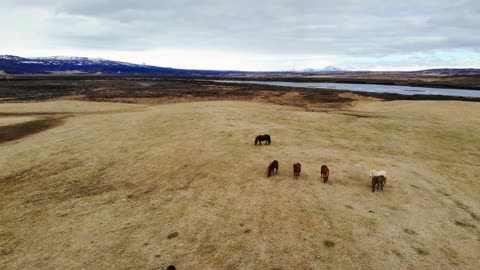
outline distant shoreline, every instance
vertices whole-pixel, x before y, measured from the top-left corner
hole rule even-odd
[[[342,106],[355,100],[342,97],[345,93],[353,93],[360,96],[378,98],[388,101],[397,100],[450,100],[480,102],[480,98],[476,98],[434,95],[405,95],[390,93],[382,93],[341,90],[337,89],[323,89],[294,87],[216,82],[209,81],[219,77],[191,76],[154,76],[136,75],[132,76],[118,75],[16,75],[14,76],[0,76],[0,102],[29,102],[62,99],[71,99],[93,101],[158,104],[191,101],[222,100],[233,100],[256,101],[301,107],[317,104],[322,104],[326,106]],[[309,82],[325,80],[325,78],[283,78],[282,81],[305,81]],[[471,83],[480,78],[469,78],[472,76],[456,81],[465,84]],[[372,82],[365,79],[357,78],[358,82]],[[241,78],[245,80],[259,80],[261,78]],[[458,84],[454,85],[448,84],[449,87],[460,88]],[[240,78],[220,77],[224,79],[232,79],[239,80]],[[266,81],[280,78],[262,78]],[[424,84],[432,87],[439,84]],[[432,76],[426,79],[432,80]],[[414,85],[412,81],[409,85]]]
[[[335,73],[286,75],[242,75],[236,76],[228,75],[218,76],[214,75],[210,76],[200,75],[153,75],[121,74],[84,74],[80,73],[74,74],[10,74],[0,73],[0,80],[15,79],[13,80],[30,79],[35,78],[40,80],[48,78],[73,79],[81,78],[102,79],[120,78],[129,79],[195,79],[218,80],[238,80],[246,81],[250,80],[261,81],[303,82],[334,83],[369,84],[421,87],[440,88],[455,88],[467,90],[474,90],[478,91],[480,88],[480,75],[422,75],[405,72],[339,72]]]

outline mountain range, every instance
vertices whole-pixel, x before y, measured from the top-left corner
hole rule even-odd
[[[350,72],[336,67],[330,66],[321,69],[309,68],[298,70],[283,71],[261,72],[257,72],[226,70],[207,70],[181,69],[129,63],[98,58],[60,56],[46,57],[32,57],[28,58],[10,55],[0,55],[0,74],[85,74],[117,74],[162,75],[237,75],[260,74],[279,74],[312,73],[335,73]],[[406,72],[411,73],[429,75],[480,75],[480,69],[434,69]]]
[[[149,65],[135,64],[98,58],[74,57],[64,56],[42,57],[27,58],[10,55],[0,55],[0,72],[11,74],[81,74],[85,73],[90,74],[148,74],[171,75],[214,75],[233,74],[237,72],[233,71],[223,71],[201,70],[179,69],[153,66]]]
[[[332,66],[328,66],[320,69],[314,68],[306,68],[299,71],[296,72],[299,72],[307,73],[324,72],[341,72],[345,71],[345,70]]]
[[[63,56],[41,57],[34,57],[28,58],[10,55],[0,55],[0,72],[11,74],[84,74],[82,73],[93,74],[97,73],[106,74],[149,74],[172,75],[227,75],[256,73],[257,72],[222,70],[206,70],[180,69],[147,65],[135,64],[98,58],[77,57]],[[330,66],[322,69],[317,69],[309,68],[300,70],[265,72],[258,73],[300,73],[327,72],[338,72],[343,70]]]

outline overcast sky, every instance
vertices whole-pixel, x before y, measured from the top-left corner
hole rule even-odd
[[[385,0],[252,0],[240,1],[218,0],[110,0],[67,0],[61,1],[15,0],[1,0],[0,11],[0,54],[10,54],[22,56],[42,56],[65,55],[95,57],[154,65],[185,68],[254,70],[284,70],[310,68],[320,68],[331,65],[350,70],[402,70],[445,67],[469,67],[480,68],[480,0],[389,1]]]

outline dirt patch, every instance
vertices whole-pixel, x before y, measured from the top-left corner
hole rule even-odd
[[[62,119],[54,118],[47,118],[45,119],[41,119],[13,125],[5,126],[0,126],[0,143],[16,140],[30,135],[41,132],[59,125],[63,123]]]
[[[177,232],[176,232],[169,234],[167,237],[167,239],[171,239],[175,238],[179,236],[179,233]]]
[[[414,250],[420,255],[425,256],[430,254],[427,250],[421,249],[423,248],[414,247]]]
[[[413,230],[406,228],[404,230],[405,233],[413,235],[414,234],[415,234],[417,233]]]
[[[335,242],[334,242],[330,240],[325,240],[324,243],[325,246],[329,248],[333,248],[335,246]]]
[[[457,226],[466,227],[476,228],[476,226],[467,222],[459,221],[460,220],[455,220],[455,223]]]

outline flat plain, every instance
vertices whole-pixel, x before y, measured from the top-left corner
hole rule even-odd
[[[480,269],[480,239],[480,116],[480,103],[456,101],[385,101],[343,93],[339,97],[352,102],[339,106],[323,105],[291,106],[267,103],[263,99],[172,102],[132,104],[61,99],[0,104],[0,136],[9,127],[10,137],[0,142],[0,269],[163,269],[172,263],[179,269]],[[385,190],[372,193],[368,174],[370,169],[384,169],[388,174]],[[279,175],[265,178],[265,169],[274,158],[280,162]],[[272,136],[272,145],[253,146],[254,136],[267,133]],[[324,185],[320,179],[320,167],[323,163],[330,167],[330,181]],[[299,180],[293,180],[292,165],[295,161],[303,164]],[[298,93],[284,93],[274,103],[297,97]]]

